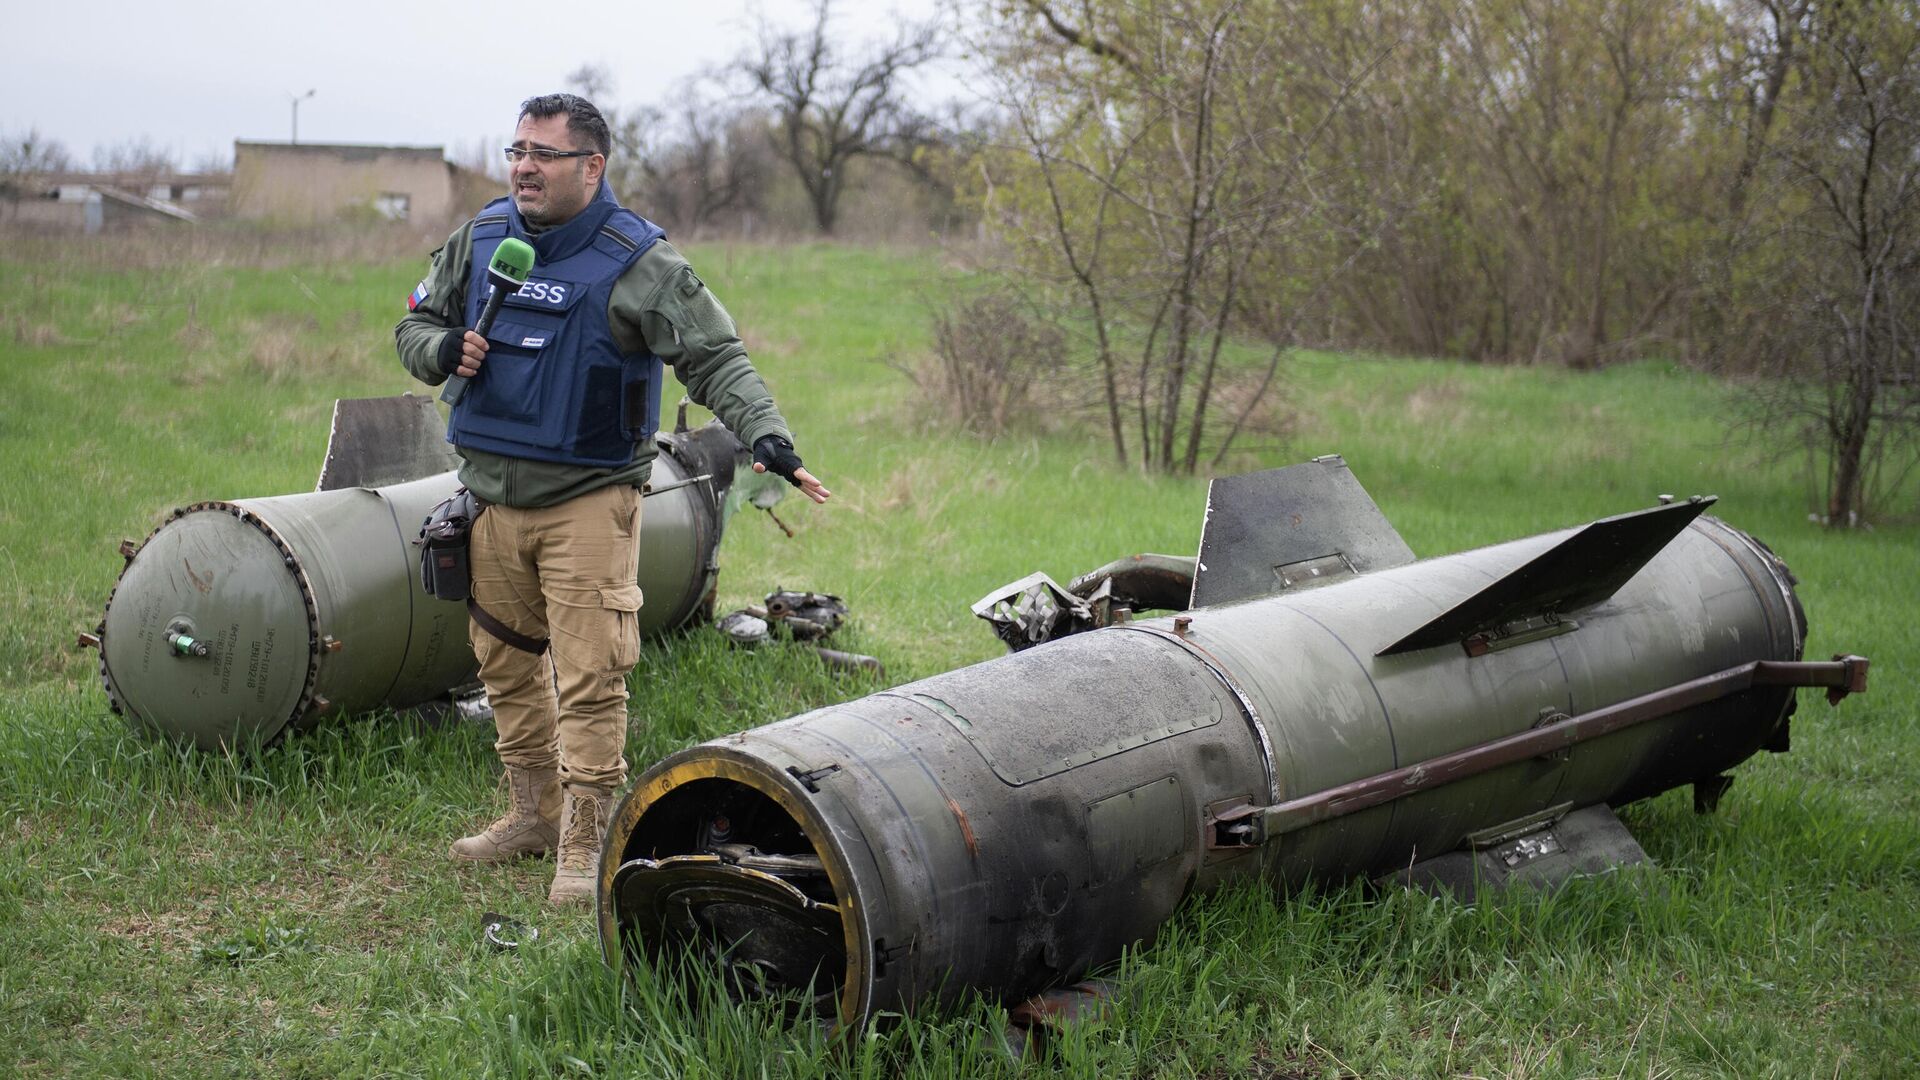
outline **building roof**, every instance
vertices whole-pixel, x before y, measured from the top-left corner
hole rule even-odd
[[[191,187],[198,186],[225,187],[231,183],[230,174],[168,171],[98,171],[67,170],[30,173],[16,178],[40,186],[76,185],[93,186],[115,186],[123,188],[143,188],[162,185]]]
[[[193,213],[167,202],[119,191],[109,187],[96,186],[92,188],[105,200],[113,201],[128,207],[185,222],[195,222],[199,219]]]
[[[235,141],[236,157],[241,149],[279,154],[296,154],[320,156],[349,161],[369,161],[391,156],[416,157],[437,161],[445,159],[444,146],[408,146],[342,143],[294,143],[240,140]]]

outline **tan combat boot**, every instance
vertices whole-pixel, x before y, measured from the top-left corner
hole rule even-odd
[[[556,847],[562,795],[557,766],[529,769],[508,765],[502,780],[509,789],[510,808],[506,815],[493,822],[478,834],[459,839],[452,844],[450,852],[457,859],[489,863],[506,861],[524,855],[542,855]]]
[[[564,789],[565,795],[556,872],[549,894],[549,903],[562,904],[592,901],[596,888],[601,848],[607,829],[613,801],[612,788],[569,783]]]

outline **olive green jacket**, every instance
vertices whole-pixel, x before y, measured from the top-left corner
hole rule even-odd
[[[615,284],[608,305],[608,320],[619,349],[626,353],[652,352],[673,368],[694,402],[711,410],[747,447],[768,434],[793,439],[765,384],[753,368],[729,314],[674,247],[662,239],[651,246]],[[636,445],[631,463],[613,468],[571,465],[504,456],[455,446],[464,461],[458,478],[484,501],[519,507],[546,507],[613,483],[644,484],[657,451],[652,439]],[[465,328],[465,293],[472,262],[471,220],[457,229],[434,255],[426,281],[427,296],[394,327],[398,353],[410,374],[434,386],[447,379],[438,362],[443,338]]]

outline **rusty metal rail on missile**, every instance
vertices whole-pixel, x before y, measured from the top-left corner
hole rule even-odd
[[[1206,839],[1210,848],[1231,848],[1257,845],[1293,832],[1528,759],[1549,755],[1597,738],[1756,687],[1765,686],[1826,687],[1829,704],[1866,689],[1869,660],[1859,655],[1842,655],[1829,662],[1754,661],[1575,716],[1274,805],[1243,805],[1222,811],[1211,820]]]

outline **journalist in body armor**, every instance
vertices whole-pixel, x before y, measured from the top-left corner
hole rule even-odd
[[[651,468],[665,369],[670,366],[694,401],[712,410],[754,453],[756,471],[775,471],[817,503],[831,494],[800,462],[789,430],[721,304],[655,225],[619,204],[603,181],[610,144],[607,124],[593,104],[572,94],[551,94],[524,101],[510,148],[510,191],[452,234],[411,296],[395,334],[400,357],[413,376],[435,386],[456,375],[468,381],[451,414],[447,435],[463,459],[460,478],[482,507],[471,534],[472,641],[493,711],[510,804],[505,816],[451,845],[454,858],[485,863],[554,852],[553,903],[591,900],[613,792],[626,780],[627,677],[638,657],[637,614],[643,599],[635,580],[643,486]],[[509,237],[532,246],[536,263],[525,283],[504,297],[484,337],[473,331],[492,288],[486,266]]]

